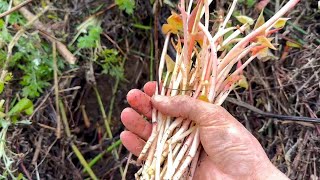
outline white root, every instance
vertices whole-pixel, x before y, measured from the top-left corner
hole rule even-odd
[[[189,177],[188,175],[188,180],[192,180],[194,176],[195,172],[196,169],[198,165],[198,161],[200,156],[201,148],[202,150],[201,146],[200,146],[197,151],[195,156],[192,160],[190,168]]]
[[[173,168],[169,170],[167,170],[167,173],[165,177],[172,177],[176,171],[176,170],[178,167],[185,154],[189,148],[192,142],[195,135],[195,132],[193,133],[188,137],[186,141],[183,145],[175,160],[174,159]]]
[[[173,177],[174,180],[178,180],[184,173],[194,157],[200,144],[199,129],[198,127],[197,129],[194,138],[194,139],[191,146],[188,154],[186,158],[182,164],[179,169]]]
[[[141,164],[142,161],[145,157],[147,153],[147,152],[155,139],[157,136],[158,135],[157,130],[157,123],[153,123],[152,129],[152,133],[145,145],[139,156],[137,160],[137,164]]]
[[[228,12],[224,20],[219,22],[219,27],[209,32],[209,6],[212,0],[206,0],[197,2],[197,6],[201,9],[192,9],[196,1],[188,0],[188,5],[185,0],[181,0],[180,7],[181,12],[180,17],[174,20],[182,21],[183,29],[180,29],[178,34],[167,32],[159,64],[159,73],[157,77],[159,81],[162,85],[161,90],[157,85],[155,95],[172,96],[181,95],[185,95],[211,103],[221,105],[230,93],[236,86],[239,81],[241,73],[246,66],[257,57],[260,52],[259,48],[266,45],[256,41],[256,37],[266,35],[277,20],[296,4],[300,0],[291,0],[269,20],[242,38],[236,38],[250,27],[247,23],[239,27],[227,27],[227,24],[236,6],[237,0],[233,0]],[[152,132],[137,160],[137,164],[143,165],[135,175],[135,179],[141,179],[146,180],[153,179],[157,180],[164,179],[193,179],[200,155],[201,147],[200,142],[199,129],[197,125],[189,119],[184,119],[181,117],[173,117],[167,116],[154,109],[152,111]],[[174,69],[166,67],[166,59],[169,43],[172,43],[176,51]],[[249,55],[250,57],[240,67],[234,68],[236,64]],[[226,49],[225,46],[235,43],[231,49]],[[224,38],[225,34],[232,32],[225,40]],[[199,36],[204,41],[200,41],[195,36]],[[166,68],[166,74],[163,73]]]

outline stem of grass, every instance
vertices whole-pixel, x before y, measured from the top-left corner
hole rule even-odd
[[[109,121],[105,111],[103,103],[99,92],[96,86],[93,86],[93,88],[95,92],[99,106],[100,110],[102,114],[103,119],[105,124],[105,129],[106,127],[107,134],[110,139],[113,139],[113,135],[111,130]],[[114,156],[117,161],[119,160],[119,156],[116,149],[113,149],[112,152]],[[123,175],[123,170],[121,166],[119,167],[121,175]]]
[[[82,165],[86,170],[90,176],[92,180],[98,180],[98,179],[94,173],[91,168],[88,164],[83,156],[77,147],[72,141],[71,143],[71,147],[73,151],[76,155]],[[65,127],[65,131],[69,139],[71,137],[71,133],[66,114],[64,106],[61,100],[60,99],[59,103],[62,119]]]
[[[120,139],[118,140],[112,144],[104,151],[99,154],[91,160],[88,164],[90,168],[98,162],[105,154],[110,152],[117,148],[121,143],[121,140]],[[85,169],[84,168],[82,172],[85,173],[88,171]]]

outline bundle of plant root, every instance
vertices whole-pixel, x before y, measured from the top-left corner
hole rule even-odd
[[[179,6],[180,14],[174,13],[167,19],[167,24],[162,25],[162,30],[166,35],[163,50],[159,64],[158,77],[162,85],[157,87],[156,94],[168,96],[185,95],[211,103],[221,105],[232,90],[239,86],[246,87],[247,83],[243,73],[243,69],[256,58],[261,58],[270,56],[271,50],[276,50],[275,46],[272,42],[272,34],[284,27],[287,18],[281,18],[284,14],[294,7],[300,0],[290,0],[272,17],[266,22],[262,12],[256,21],[246,16],[236,16],[236,18],[241,24],[231,28],[229,21],[236,6],[237,0],[233,1],[226,16],[218,21],[214,21],[210,20],[209,6],[212,0],[198,0],[196,3],[190,0],[188,4],[183,0],[181,0]],[[201,148],[199,136],[199,129],[195,123],[188,119],[184,119],[180,117],[168,117],[153,109],[152,116],[153,129],[151,135],[138,158],[137,163],[142,165],[141,169],[135,174],[136,179],[192,179],[198,160]],[[175,57],[171,57],[166,53],[170,42],[175,50]],[[216,22],[213,26],[210,22]]]

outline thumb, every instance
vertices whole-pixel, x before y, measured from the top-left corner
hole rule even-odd
[[[151,100],[153,107],[162,113],[174,117],[182,117],[186,119],[189,119],[200,125],[214,125],[230,123],[230,120],[235,120],[223,107],[209,103],[193,98],[189,96],[172,96],[174,97],[154,95]]]

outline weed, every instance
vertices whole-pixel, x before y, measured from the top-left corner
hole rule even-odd
[[[89,29],[88,35],[83,36],[78,39],[78,45],[77,43],[78,48],[96,48],[100,43],[100,36],[102,32],[102,28],[99,26],[91,26],[87,29]]]
[[[239,0],[238,2],[247,6],[250,8],[252,8],[256,2],[256,0]]]
[[[92,53],[93,52],[96,52],[96,55],[91,54],[91,60],[92,60],[97,64],[103,68],[102,73],[108,75],[110,75],[115,78],[119,78],[121,80],[125,79],[124,78],[124,70],[122,66],[121,65],[121,56],[120,58],[119,53],[117,50],[113,49],[102,48],[100,43],[101,39],[100,37],[103,30],[100,26],[88,26],[87,29],[88,29],[88,33],[78,38],[77,43],[77,47],[81,49],[90,49]]]
[[[118,54],[118,53],[119,52],[114,49],[106,49],[102,51],[101,56],[102,60],[99,62],[96,63],[100,64],[103,69],[102,73],[110,75],[113,77],[117,77],[121,80],[125,79],[124,78],[124,70],[122,66],[121,65],[121,58]]]
[[[53,76],[52,57],[51,48],[48,43],[42,41],[37,33],[30,33],[26,32],[23,36],[20,37],[18,41],[15,45],[14,52],[9,62],[9,67],[12,72],[22,71],[22,76],[19,80],[19,84],[22,85],[21,92],[23,97],[35,98],[40,96],[44,89],[49,86]],[[26,24],[25,19],[17,12],[10,14],[7,27],[5,22],[0,18],[0,61],[1,65],[3,64],[7,56],[6,46],[11,42],[13,37],[14,27],[18,26],[22,26]],[[8,7],[8,2],[0,2],[0,12],[6,11]],[[63,68],[64,66],[63,62],[59,61],[58,68]],[[0,82],[0,90],[2,89],[1,84],[4,84],[4,82]]]
[[[6,144],[7,142],[6,136],[10,126],[22,124],[25,125],[31,124],[31,122],[27,120],[19,120],[22,114],[26,114],[29,115],[33,113],[33,105],[32,101],[26,98],[24,98],[20,100],[11,108],[10,109],[8,113],[5,113],[5,108],[4,110],[3,106],[5,102],[4,100],[0,100],[0,125],[1,129],[0,134],[0,155],[2,171],[2,175],[0,175],[0,178],[7,179],[7,175],[11,177],[11,179],[16,179],[14,175],[15,171],[13,167],[14,163],[17,158],[17,154],[16,154],[9,149]]]
[[[115,2],[118,6],[120,10],[124,10],[126,13],[130,15],[134,13],[133,12],[135,7],[135,0],[115,0]]]

